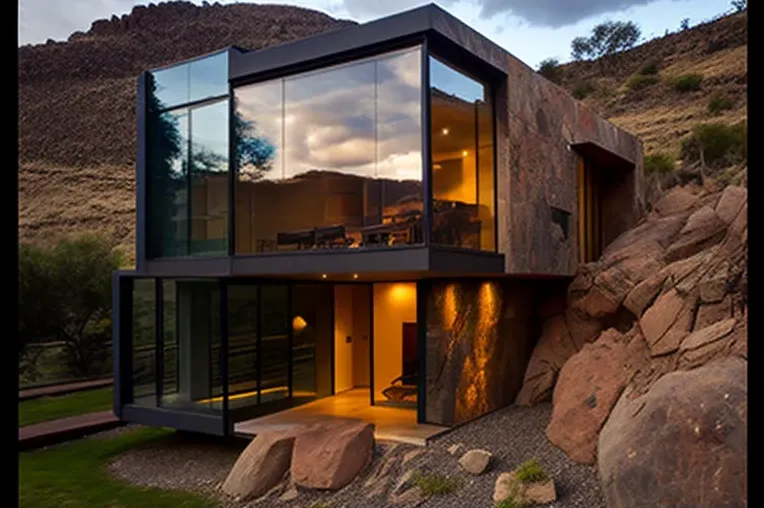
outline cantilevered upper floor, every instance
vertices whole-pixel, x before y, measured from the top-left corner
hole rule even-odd
[[[570,276],[580,261],[587,261],[639,217],[642,190],[641,147],[635,138],[587,112],[563,90],[545,80],[496,45],[432,4],[373,22],[257,51],[234,48],[141,74],[138,87],[137,272],[153,275],[248,275],[301,276],[331,273],[406,277],[505,274]]]

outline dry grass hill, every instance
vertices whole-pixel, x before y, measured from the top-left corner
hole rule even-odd
[[[69,234],[87,231],[112,235],[131,257],[134,233],[135,78],[140,71],[233,45],[255,49],[340,28],[354,22],[334,19],[319,12],[298,7],[246,4],[196,6],[188,2],[171,2],[135,8],[129,15],[94,22],[87,33],[76,32],[66,41],[19,47],[19,232],[21,241],[49,243]],[[564,85],[572,91],[583,86],[592,92],[582,100],[613,121],[644,138],[647,153],[658,147],[677,151],[681,137],[696,124],[712,118],[707,110],[709,98],[718,90],[734,104],[714,120],[733,121],[746,117],[747,17],[735,15],[655,40],[603,62],[574,63],[564,66]],[[662,83],[634,92],[623,86],[629,76],[653,59],[658,64]],[[671,90],[670,77],[689,72],[703,73],[704,79],[699,90],[682,94]]]

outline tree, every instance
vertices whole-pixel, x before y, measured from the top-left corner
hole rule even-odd
[[[63,241],[52,249],[22,244],[19,249],[19,361],[27,358],[29,344],[54,340],[63,342],[62,362],[71,374],[78,376],[87,376],[108,372],[111,337],[111,287],[112,273],[120,267],[122,258],[119,252],[114,250],[111,242],[94,236],[85,236]]]
[[[736,11],[737,12],[741,12],[747,9],[747,0],[732,0],[731,4]]]
[[[683,31],[688,29],[689,27],[689,18],[685,18],[681,20],[680,25],[680,29],[683,30]]]
[[[276,148],[266,137],[258,135],[254,121],[245,119],[237,109],[234,114],[234,132],[236,152],[236,166],[240,177],[252,181],[260,180],[265,174],[273,169],[273,163],[276,153]]]
[[[641,34],[640,28],[634,23],[630,21],[607,21],[594,27],[589,37],[576,37],[571,43],[571,55],[573,59],[579,61],[587,58],[596,59],[606,56],[631,48],[639,41]]]
[[[554,83],[559,84],[561,83],[563,76],[563,71],[557,58],[548,58],[539,63],[538,73]]]

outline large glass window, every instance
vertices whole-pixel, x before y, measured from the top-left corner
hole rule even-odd
[[[431,174],[433,205],[432,243],[472,249],[495,250],[495,198],[493,108],[490,92],[487,86],[472,79],[434,58],[429,57],[431,120],[431,150],[432,165]]]
[[[423,207],[421,153],[421,49],[415,48],[384,56],[278,80],[241,87],[236,90],[235,144],[237,152],[236,205],[236,253],[248,253],[302,249],[391,247],[422,242],[421,221]]]
[[[201,254],[226,254],[228,230],[228,140],[227,59],[227,52],[152,73],[148,76],[146,133],[147,142],[149,257],[174,257]]]
[[[156,362],[156,300],[155,283],[153,279],[136,279],[133,283],[132,308],[132,386],[133,402],[138,405],[155,406],[157,401],[156,384],[157,369]]]

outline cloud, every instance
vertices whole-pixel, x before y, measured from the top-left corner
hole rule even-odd
[[[507,14],[519,18],[532,26],[553,28],[557,28],[574,24],[584,19],[602,14],[618,12],[636,6],[647,4],[657,0],[473,0],[480,10],[480,16],[486,20],[498,15]],[[343,0],[342,6],[352,16],[362,19],[374,18],[414,8],[431,2],[412,0],[389,0],[382,2],[375,0]],[[441,0],[437,2],[444,9],[460,3],[456,0]]]

